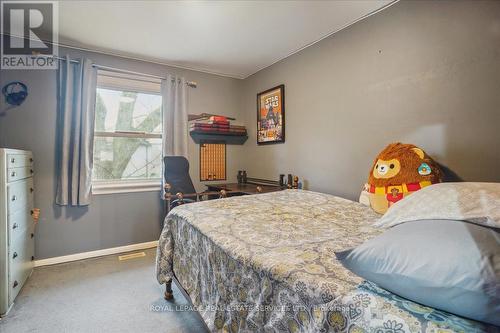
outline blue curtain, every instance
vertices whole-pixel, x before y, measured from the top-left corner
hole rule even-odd
[[[60,205],[83,206],[90,204],[91,194],[91,188],[93,156],[94,125],[95,113],[96,69],[90,59],[82,59],[77,62],[66,57],[65,61],[60,61],[58,72],[58,120],[57,127],[59,136],[58,149],[58,178],[56,198],[56,203]]]

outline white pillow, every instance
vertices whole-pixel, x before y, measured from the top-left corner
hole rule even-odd
[[[500,228],[500,183],[459,182],[461,183],[441,183],[432,185],[424,188],[408,196],[391,206],[388,210],[374,225],[384,227],[389,227],[406,222],[427,219],[438,219],[461,220],[496,228]]]

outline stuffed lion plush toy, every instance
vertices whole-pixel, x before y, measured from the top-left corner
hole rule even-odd
[[[359,201],[370,205],[375,211],[382,214],[386,212],[389,207],[406,196],[422,188],[442,181],[442,173],[437,163],[433,160],[421,149],[411,144],[398,143],[389,144],[375,159],[372,168],[369,173],[368,182],[365,186],[364,193]]]

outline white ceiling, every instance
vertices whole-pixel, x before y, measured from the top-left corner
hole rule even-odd
[[[332,1],[60,1],[59,42],[65,45],[95,50],[238,78],[244,78],[341,29],[388,4],[393,0],[357,0],[345,1],[336,0]]]

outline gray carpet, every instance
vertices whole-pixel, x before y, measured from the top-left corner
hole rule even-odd
[[[147,257],[120,261],[116,255],[64,264],[36,268],[17,298],[14,306],[6,317],[0,319],[0,332],[12,333],[32,332],[206,332],[206,328],[196,312],[182,311],[183,305],[189,304],[178,289],[174,288],[174,301],[170,302],[164,300],[162,296],[163,288],[156,282],[154,270],[155,249],[145,251]]]

